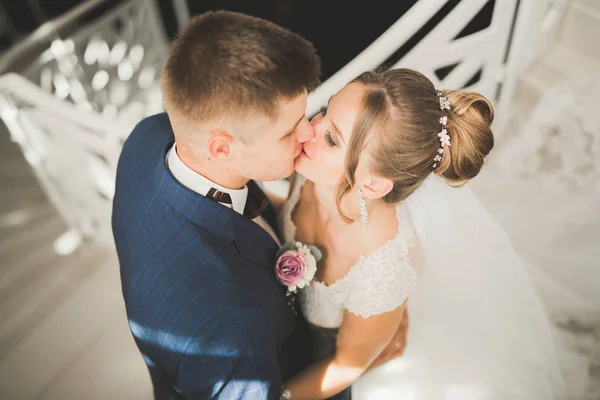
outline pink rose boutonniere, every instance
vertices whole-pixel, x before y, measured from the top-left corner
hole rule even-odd
[[[314,277],[317,270],[317,263],[322,257],[322,253],[316,246],[303,244],[299,242],[287,243],[276,253],[277,261],[275,267],[275,273],[277,278],[281,284],[287,287],[287,295],[289,298],[289,304],[295,312],[295,295],[299,289],[309,286]]]

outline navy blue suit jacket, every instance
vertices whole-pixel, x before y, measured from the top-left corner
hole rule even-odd
[[[277,281],[274,275],[275,254],[279,247],[268,233],[251,220],[182,186],[172,175],[166,165],[166,153],[175,141],[167,114],[159,114],[141,121],[124,144],[118,167],[112,221],[114,237],[119,258],[123,293],[130,327],[136,342],[150,370],[157,397],[200,399],[276,399],[281,394],[281,382],[306,366],[310,347],[306,325],[287,305],[284,288]],[[274,214],[270,208],[265,215],[274,228]],[[249,182],[249,190],[260,190],[254,182]]]

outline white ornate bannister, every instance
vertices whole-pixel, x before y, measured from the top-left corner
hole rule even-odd
[[[112,245],[110,217],[117,162],[123,142],[139,120],[149,115],[163,111],[158,82],[161,69],[166,57],[168,42],[153,2],[149,0],[130,0],[111,10],[96,21],[84,26],[65,39],[55,39],[19,74],[11,72],[0,77],[0,116],[8,128],[14,141],[20,145],[49,199],[73,230],[84,237]],[[71,22],[63,19],[58,26],[51,24],[41,27],[46,36],[35,33],[30,40],[43,39]],[[94,0],[80,6],[79,16],[103,1]],[[14,60],[14,55],[27,54],[25,45],[2,60]]]
[[[130,0],[122,2],[94,21],[73,25],[74,21],[106,1],[89,0],[64,16],[41,27],[27,41],[8,52],[0,61],[0,71],[18,71],[0,76],[0,115],[23,150],[51,201],[74,230],[85,237],[111,244],[110,212],[116,166],[121,146],[134,124],[144,117],[162,110],[158,78],[167,53],[168,43],[154,0]],[[430,77],[438,87],[456,88],[465,87],[482,92],[497,104],[500,124],[526,52],[543,47],[542,34],[547,34],[551,22],[560,20],[560,3],[549,0],[420,0],[380,37],[309,96],[308,114],[312,115],[338,90],[361,72],[384,65],[410,67],[421,71]],[[463,30],[482,9],[491,10],[492,18],[488,27],[464,36]],[[185,21],[189,14],[181,0],[173,0],[180,21]],[[552,21],[544,20],[548,5],[558,4]],[[420,40],[401,51],[418,36]],[[25,59],[37,51],[32,60]],[[65,29],[71,23],[76,29]]]
[[[309,98],[308,114],[312,115],[349,81],[362,72],[393,62],[392,66],[416,69],[426,75],[440,88],[466,88],[485,94],[497,107],[496,131],[501,131],[506,118],[508,100],[512,97],[516,81],[524,66],[546,47],[564,14],[565,0],[455,0],[421,0],[367,48],[319,87]],[[459,34],[484,7],[492,7],[492,21],[488,27],[469,35],[456,38]],[[393,54],[404,45],[426,25],[432,22],[436,24],[414,47],[399,60],[393,60]],[[435,71],[446,69],[445,73],[440,74]]]

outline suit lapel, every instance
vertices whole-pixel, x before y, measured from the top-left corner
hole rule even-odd
[[[273,230],[273,231],[281,243],[283,243],[281,233],[280,235],[279,227],[277,221],[277,216],[273,207],[270,202],[269,203],[262,215],[265,220]]]
[[[256,223],[248,218],[241,215],[237,214],[233,221],[234,236],[237,249],[242,257],[271,269],[275,267],[275,255],[280,246],[273,239],[270,234]],[[280,239],[279,230],[276,221],[276,215],[270,201],[261,215],[268,224],[269,224],[276,236]],[[250,194],[259,197],[265,197],[264,193],[254,181],[248,181],[248,187]]]
[[[277,221],[277,217],[274,209],[271,203],[269,201],[266,207],[262,214],[263,219],[266,221],[280,241],[281,243],[281,237],[278,226]],[[266,197],[264,193],[255,181],[249,181],[248,184],[249,193],[254,193],[259,192],[258,197]]]
[[[280,247],[266,231],[253,221],[237,213],[232,219],[234,235],[234,240],[238,251],[241,257],[271,269],[275,267],[275,254]]]

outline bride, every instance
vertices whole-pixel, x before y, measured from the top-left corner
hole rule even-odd
[[[477,176],[494,144],[492,132],[493,109],[489,101],[477,92],[446,90],[438,92],[424,75],[409,69],[398,69],[363,73],[330,99],[328,106],[312,122],[317,136],[306,144],[295,165],[297,174],[293,180],[290,195],[280,214],[285,239],[319,246],[323,255],[313,282],[299,292],[300,309],[312,327],[316,363],[284,383],[283,399],[351,398],[361,399],[450,400],[509,399],[546,400],[565,396],[555,343],[554,328],[536,294],[530,278],[506,236],[464,184]],[[406,311],[410,316],[406,349],[402,356],[365,374],[372,362],[389,343]]]

